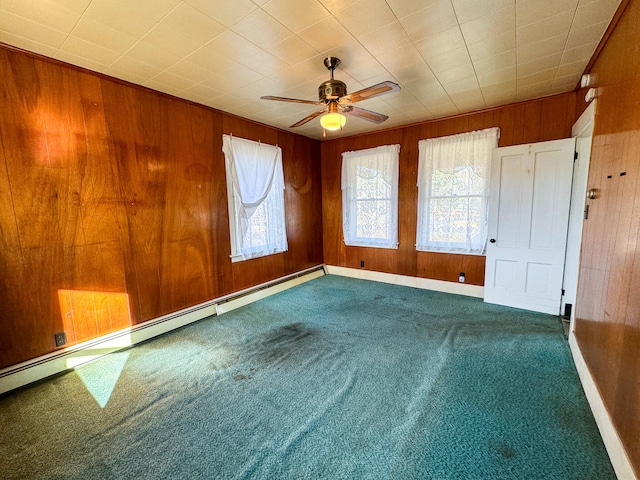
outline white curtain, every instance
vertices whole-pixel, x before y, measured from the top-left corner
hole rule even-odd
[[[235,211],[235,227],[236,253],[245,258],[250,258],[287,250],[284,210],[284,183],[281,148],[228,135],[223,135],[223,149],[228,177],[232,183]]]
[[[341,181],[343,201],[343,224],[344,240],[346,245],[386,248],[397,248],[397,237],[398,221],[397,216],[398,190],[399,154],[400,145],[388,145],[364,150],[346,152],[342,153],[342,176]]]
[[[418,217],[416,249],[427,251],[440,251],[481,254],[485,251],[487,234],[487,210],[492,152],[498,145],[499,131],[497,127],[473,132],[419,141],[418,192]]]

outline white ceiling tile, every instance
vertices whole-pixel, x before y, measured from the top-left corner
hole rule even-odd
[[[255,3],[250,0],[183,0],[188,4],[199,10],[211,18],[227,27],[231,27],[244,18],[260,8]]]
[[[232,57],[237,61],[241,61],[261,52],[265,51],[258,46],[234,32],[228,29],[226,29],[212,40],[208,42],[208,46],[215,51],[220,54]]]
[[[211,87],[204,84],[196,84],[184,90],[186,94],[196,95],[197,96],[205,101],[212,98],[220,96],[224,92],[220,90]]]
[[[585,65],[591,57],[597,46],[597,43],[593,43],[565,50],[562,55],[562,63],[569,63],[569,61],[580,60],[585,61]]]
[[[193,7],[182,3],[165,17],[144,37],[144,41],[159,48],[166,48],[172,53],[180,56],[184,56],[196,50],[201,46],[221,34],[226,29],[223,25],[208,17],[203,15]],[[167,42],[166,38],[171,38],[171,42]]]
[[[92,59],[87,58],[79,56],[74,54],[59,50],[53,57],[61,61],[80,67],[95,71],[99,71],[104,70],[106,66],[104,63],[100,63]]]
[[[582,61],[578,61],[580,62],[575,62],[564,64],[562,62],[558,68],[557,75],[561,77],[561,76],[574,75],[581,75],[584,71],[585,67],[585,63]]]
[[[359,0],[320,0],[320,2],[330,13],[334,14],[339,11],[354,3]]]
[[[433,35],[429,35],[420,40],[415,43],[416,47],[421,54],[425,58],[433,57],[449,51],[457,49],[466,45],[460,29],[456,24],[456,26]]]
[[[601,22],[605,19],[610,19],[617,9],[620,2],[620,0],[596,0],[585,4],[581,2],[576,11],[572,26],[573,29],[581,29]]]
[[[105,70],[105,73],[116,77],[125,80],[135,83],[142,84],[159,74],[161,71],[158,67],[144,63],[138,60],[135,60],[130,57],[121,57]]]
[[[362,58],[356,58],[355,61],[352,60],[347,63],[343,62],[339,67],[339,70],[347,73],[358,82],[369,84],[379,83],[386,80],[392,80],[390,74],[374,57],[367,55],[363,55]]]
[[[603,22],[579,29],[571,29],[565,48],[569,49],[579,47],[586,44],[591,44],[599,42],[608,26],[608,22]]]
[[[180,96],[184,89],[180,89],[172,85],[168,85],[151,79],[143,83],[143,86],[161,92],[178,97]]]
[[[426,58],[428,65],[430,66],[434,73],[440,72],[464,65],[471,64],[471,60],[468,54],[466,47],[462,47],[435,56]]]
[[[459,23],[465,23],[473,20],[491,12],[505,8],[507,3],[514,3],[516,0],[485,0],[481,1],[475,0],[452,0],[456,15]]]
[[[473,61],[473,65],[476,72],[479,76],[485,74],[511,67],[515,67],[516,63],[516,50],[514,49],[499,54],[486,57],[479,60]]]
[[[218,52],[215,45],[211,43],[206,44],[196,51],[185,57],[185,60],[201,67],[211,72],[219,72],[230,68],[234,66],[235,62],[234,60]]]
[[[572,17],[576,9],[579,0],[565,0],[561,1],[555,0],[518,0],[516,9],[517,15],[517,24],[519,27],[525,25],[538,22],[545,19],[564,13],[570,12]]]
[[[552,68],[547,70],[539,71],[530,75],[523,76],[519,76],[516,83],[518,88],[531,85],[536,84],[543,82],[548,82],[552,83],[556,76],[557,68]]]
[[[138,0],[134,2],[127,0],[93,0],[82,17],[89,19],[108,26],[117,31],[138,37],[145,34],[168,13],[180,3],[180,0]]]
[[[335,13],[336,18],[355,36],[365,35],[374,32],[378,29],[395,21],[396,17],[384,0],[359,0]]]
[[[469,77],[464,79],[458,80],[442,85],[448,95],[465,94],[474,95],[481,91],[477,79],[474,77]]]
[[[26,18],[3,11],[0,11],[0,30],[7,33],[41,44],[48,45],[57,50],[62,44],[66,38],[66,34],[58,31],[49,27],[30,20]]]
[[[92,0],[73,0],[69,1],[43,0],[3,0],[1,3],[1,8],[6,11],[62,32],[69,33],[91,1]]]
[[[483,96],[493,95],[498,94],[504,91],[513,91],[515,94],[517,83],[514,76],[512,80],[505,81],[484,86],[481,83],[481,89]]]
[[[292,36],[271,47],[270,52],[274,55],[282,60],[289,65],[293,65],[316,56],[318,52],[297,36]]]
[[[467,44],[475,43],[494,36],[499,32],[507,32],[512,30],[515,26],[515,5],[511,2],[507,2],[505,7],[500,9],[489,12],[482,16],[468,22],[459,24]]]
[[[492,107],[511,103],[516,102],[517,98],[517,94],[515,89],[510,90],[504,90],[500,92],[492,94],[484,94],[484,98],[486,103],[488,107]]]
[[[159,71],[164,70],[176,63],[180,60],[180,57],[171,52],[166,49],[161,49],[149,44],[144,41],[140,41],[124,54],[124,56],[134,61],[141,61],[158,68]]]
[[[0,42],[1,42],[32,52],[51,57],[53,58],[58,48],[56,48],[17,36],[8,32],[0,30]],[[0,12],[0,19],[2,15]]]
[[[287,63],[268,52],[264,50],[260,50],[253,55],[246,57],[238,55],[237,62],[261,74],[265,77],[273,75],[284,70],[290,66]]]
[[[397,18],[402,18],[415,13],[426,8],[431,5],[438,3],[443,0],[387,0],[387,2]]]
[[[507,30],[501,33],[497,33],[490,37],[471,43],[467,43],[467,47],[471,58],[475,61],[494,56],[516,48],[516,32],[514,28],[513,30]]]
[[[469,62],[451,69],[447,70],[440,71],[435,73],[436,77],[443,85],[450,82],[471,77],[475,77],[476,73],[471,63]]]
[[[569,11],[537,22],[524,25],[519,27],[517,37],[518,46],[529,43],[536,43],[550,37],[561,35],[567,36],[573,19],[573,12]]]
[[[429,5],[425,8],[405,17],[401,18],[400,21],[411,40],[415,42],[430,36],[458,26],[457,20],[450,0],[443,0]]]
[[[360,36],[359,39],[365,48],[373,55],[378,55],[401,47],[412,43],[399,21],[395,21],[376,30],[376,31]]]
[[[525,63],[544,57],[556,54],[561,54],[566,43],[567,37],[566,32],[565,34],[549,37],[537,42],[534,42],[521,45],[519,43],[516,53],[518,63]]]
[[[555,54],[547,57],[543,57],[527,63],[517,64],[517,73],[518,77],[529,75],[552,68],[557,68],[560,62],[562,54]]]
[[[73,36],[69,36],[60,48],[60,52],[73,55],[78,55],[74,52],[82,52],[81,57],[92,60],[95,68],[96,65],[108,66],[120,57],[120,53],[108,49],[98,45]],[[57,58],[63,59],[58,56]]]
[[[271,0],[264,4],[263,8],[291,31],[296,33],[320,21],[330,15],[328,11],[322,5],[319,1],[315,0],[299,1],[301,0]]]
[[[116,30],[107,25],[91,19],[84,15],[74,28],[71,34],[77,37],[102,46],[111,50],[123,53],[136,43],[139,39],[135,36]]]
[[[222,91],[226,91],[230,89],[240,91],[244,87],[263,78],[262,75],[242,65],[238,65],[223,71],[217,72],[208,79],[201,83],[204,85]]]
[[[516,77],[516,65],[492,71],[478,75],[478,82],[480,86],[484,88],[488,86],[500,84],[509,81],[515,81]]]
[[[151,83],[163,85],[165,87],[172,87],[178,90],[183,90],[187,88],[191,87],[197,83],[192,80],[175,74],[168,71],[163,71],[151,79],[146,83]]]
[[[190,80],[195,84],[206,80],[211,76],[211,71],[187,59],[183,59],[167,69],[167,72]]]
[[[292,35],[292,32],[267,13],[262,10],[257,10],[231,27],[232,30],[257,45],[263,48],[268,48],[284,40]]]
[[[352,35],[349,32],[338,20],[333,17],[327,17],[319,22],[306,28],[297,34],[312,47],[320,52],[324,52],[330,49],[354,40]]]

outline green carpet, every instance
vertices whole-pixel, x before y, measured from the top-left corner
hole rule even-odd
[[[207,319],[112,356],[0,398],[0,477],[6,479],[144,479],[148,478],[253,479],[611,479],[615,477],[579,381],[561,325],[556,317],[485,304],[479,299],[327,275],[227,314]]]

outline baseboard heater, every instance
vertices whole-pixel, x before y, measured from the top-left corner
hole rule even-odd
[[[0,370],[0,395],[32,383],[63,372],[113,352],[121,350],[205,318],[218,315],[314,279],[325,274],[324,265],[318,265],[301,271],[205,302],[201,304],[153,319],[110,334],[14,365]]]

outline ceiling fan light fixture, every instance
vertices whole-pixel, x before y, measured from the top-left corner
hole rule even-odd
[[[339,130],[343,128],[346,122],[346,117],[339,113],[335,112],[331,112],[326,114],[321,117],[320,122],[323,128],[327,130],[334,131]]]

